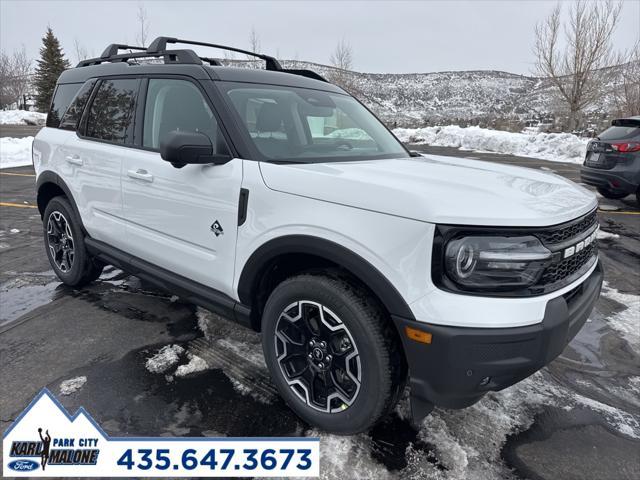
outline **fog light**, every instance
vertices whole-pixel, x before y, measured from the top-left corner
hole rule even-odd
[[[491,377],[484,377],[481,381],[479,385],[482,386],[484,386],[488,385],[491,380]]]

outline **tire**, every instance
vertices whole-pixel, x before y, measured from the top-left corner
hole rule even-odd
[[[286,280],[277,286],[266,302],[262,320],[262,341],[265,358],[272,378],[284,400],[303,420],[326,431],[338,434],[353,434],[368,430],[386,415],[395,405],[404,386],[407,369],[401,346],[394,327],[376,299],[356,283],[328,272],[317,274],[303,274]],[[322,308],[324,323],[318,322]],[[323,360],[319,359],[318,351],[322,352]],[[310,388],[310,379],[315,388]]]
[[[612,191],[602,187],[598,187],[597,190],[599,194],[608,199],[621,199],[627,196],[628,195],[627,193],[615,192]]]
[[[50,263],[58,278],[66,285],[77,288],[86,285],[99,277],[104,266],[101,262],[94,261],[87,252],[84,241],[84,234],[81,228],[80,223],[66,197],[60,196],[51,199],[46,208],[43,218],[43,227],[45,250]]]
[[[640,208],[640,188],[638,188],[635,195],[636,195],[636,203],[639,208]]]

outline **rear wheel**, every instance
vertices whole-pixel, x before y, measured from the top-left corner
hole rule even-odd
[[[608,189],[602,187],[598,187],[597,190],[602,196],[608,199],[621,199],[627,196],[629,194],[625,193],[619,192],[614,192]]]
[[[54,198],[48,203],[43,217],[44,239],[47,256],[54,271],[60,280],[67,285],[74,287],[80,287],[100,277],[104,264],[92,259],[85,248],[84,237],[79,221],[76,217],[71,206],[65,197],[60,196]]]
[[[328,431],[341,434],[349,434],[361,432],[371,427],[395,405],[406,373],[401,350],[393,327],[376,300],[362,288],[347,280],[332,276],[304,274],[284,281],[273,291],[266,304],[262,321],[262,339],[265,356],[271,375],[281,395],[292,409],[305,421]]]

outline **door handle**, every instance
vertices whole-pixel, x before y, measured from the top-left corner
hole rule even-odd
[[[83,164],[83,160],[76,154],[72,154],[74,155],[68,155],[64,158],[68,163],[73,165],[82,166]]]
[[[143,169],[138,169],[136,170],[129,170],[127,171],[127,175],[132,178],[149,182],[153,182],[153,175]]]

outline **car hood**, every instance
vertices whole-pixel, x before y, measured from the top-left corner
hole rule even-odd
[[[595,195],[586,189],[562,177],[539,170],[468,159],[438,156],[424,156],[399,159],[307,164],[286,164],[260,163],[263,180],[268,188],[282,192],[432,223],[497,226],[548,226],[571,220],[592,210],[597,204]]]

